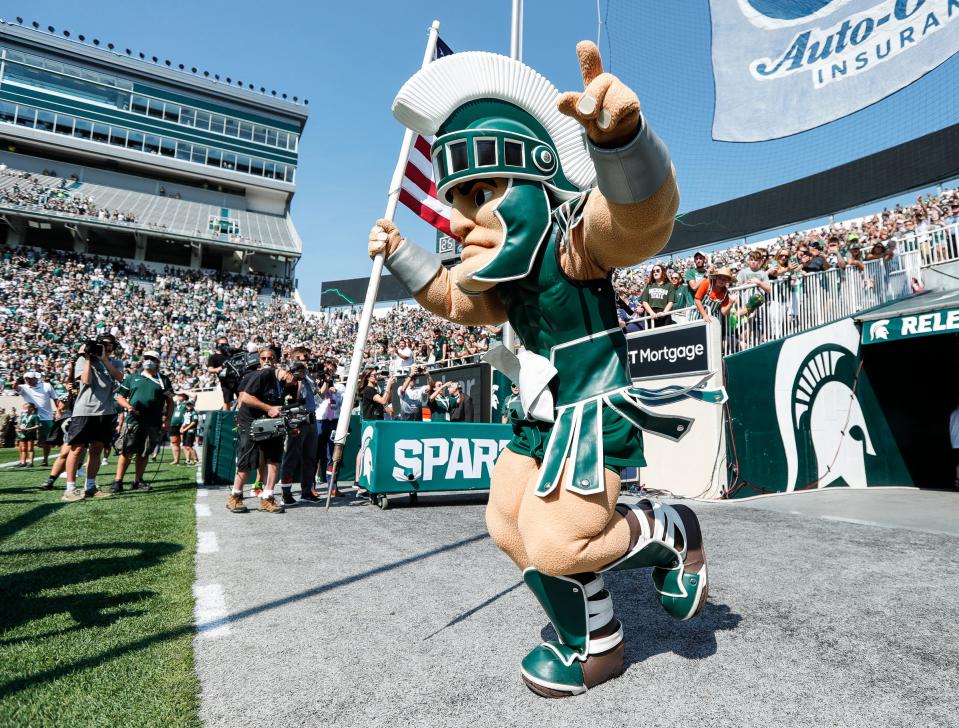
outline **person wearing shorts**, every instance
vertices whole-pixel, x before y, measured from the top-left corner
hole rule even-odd
[[[65,436],[69,449],[66,463],[67,485],[63,500],[69,502],[77,501],[89,497],[109,497],[109,493],[97,489],[96,477],[101,464],[101,454],[112,439],[116,407],[114,399],[117,384],[123,380],[123,362],[113,357],[117,341],[111,334],[104,334],[97,341],[104,347],[100,355],[81,354],[72,367],[73,381],[79,380],[79,389]],[[76,492],[76,476],[88,447],[90,455],[86,474],[86,486],[81,494]]]
[[[194,448],[196,442],[199,417],[195,410],[194,403],[187,400],[179,429],[181,442],[186,460],[186,464],[195,466],[198,462],[197,454]]]
[[[173,387],[168,377],[159,372],[159,353],[154,351],[144,351],[141,373],[128,375],[124,379],[116,400],[124,412],[124,419],[116,445],[120,455],[118,460],[116,476],[110,493],[120,493],[124,490],[122,482],[131,459],[135,458],[135,479],[131,489],[148,491],[152,488],[143,479],[149,456],[162,442],[173,412]]]
[[[175,395],[173,412],[170,424],[169,438],[173,458],[172,465],[179,465],[181,453],[181,428],[188,398],[185,393],[179,393]]]
[[[277,356],[272,347],[264,345],[259,352],[260,368],[245,375],[238,386],[237,426],[238,438],[236,476],[226,507],[233,513],[246,513],[248,509],[243,501],[243,487],[250,473],[258,469],[261,453],[265,461],[267,473],[265,487],[259,497],[259,510],[270,513],[284,513],[284,508],[274,500],[273,491],[283,454],[284,440],[283,436],[257,441],[252,439],[251,428],[253,420],[265,417],[278,417],[281,412],[281,387],[274,368]]]

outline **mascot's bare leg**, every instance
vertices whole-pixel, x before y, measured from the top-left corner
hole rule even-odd
[[[524,492],[528,488],[528,484],[537,475],[537,462],[533,458],[518,454],[508,449],[504,449],[496,462],[491,481],[491,488],[486,513],[486,522],[489,533],[498,547],[512,559],[521,570],[527,569],[530,563],[521,539],[517,521]]]

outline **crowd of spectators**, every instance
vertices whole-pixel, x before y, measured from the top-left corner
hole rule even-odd
[[[0,205],[34,208],[74,215],[95,218],[106,221],[133,223],[137,222],[136,216],[131,212],[99,207],[91,197],[72,193],[68,188],[77,181],[76,177],[64,178],[54,183],[43,177],[56,177],[55,170],[43,170],[42,176],[36,176],[31,173],[12,169],[0,164],[0,175],[17,179],[15,183],[0,190]]]
[[[133,261],[27,248],[5,249],[0,260],[0,391],[9,393],[25,371],[36,371],[55,386],[85,340],[109,332],[119,339],[118,357],[135,370],[144,350],[156,350],[177,391],[213,388],[217,383],[205,364],[217,338],[225,335],[233,346],[252,350],[270,341],[285,349],[304,344],[318,357],[332,363],[340,377],[344,376],[351,358],[359,317],[359,309],[342,309],[308,315],[291,296],[295,282],[262,276],[212,273],[167,266],[161,271]],[[869,217],[787,235],[760,245],[740,245],[706,255],[656,260],[634,268],[617,271],[613,278],[623,322],[655,314],[666,324],[678,309],[697,310],[694,292],[720,273],[732,286],[753,285],[761,292],[773,281],[834,268],[862,268],[866,261],[881,259],[891,268],[897,264],[896,245],[907,235],[928,236],[933,229],[959,222],[959,193],[949,189],[940,195],[920,197],[912,207],[898,206]],[[414,366],[437,366],[469,362],[497,344],[499,328],[458,326],[443,320],[416,305],[401,305],[376,311],[362,365],[398,376]],[[736,311],[747,313],[749,295],[739,298]],[[25,178],[21,190],[42,188]]]
[[[24,247],[0,251],[0,392],[12,393],[18,379],[31,370],[56,385],[86,339],[111,332],[119,342],[118,354],[130,369],[137,370],[143,350],[159,351],[163,368],[178,391],[214,388],[215,378],[205,369],[216,338],[225,335],[234,346],[252,350],[265,342],[275,342],[286,349],[304,343],[319,357],[333,361],[342,375],[350,360],[360,312],[350,309],[308,316],[290,294],[294,283],[261,276],[210,273],[167,266],[161,272],[132,261]],[[396,372],[414,363],[459,362],[488,349],[492,329],[453,326],[414,306],[400,306],[377,313],[363,364]]]
[[[163,232],[171,229],[165,224],[154,220],[140,221],[133,212],[107,208],[97,205],[93,197],[81,194],[82,187],[75,192],[73,188],[80,181],[75,175],[57,179],[56,170],[43,169],[40,175],[8,167],[0,162],[0,177],[12,178],[17,181],[10,185],[0,185],[0,206],[11,206],[98,219],[105,222],[137,224],[141,227]],[[263,245],[262,239],[231,232],[227,237],[230,242],[243,245]],[[220,231],[198,229],[193,232],[200,237],[220,238]],[[181,199],[180,192],[168,196],[172,199]],[[165,189],[161,186],[159,196],[167,196]]]

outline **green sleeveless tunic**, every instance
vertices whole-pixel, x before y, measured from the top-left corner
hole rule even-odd
[[[553,424],[529,419],[513,423],[514,435],[507,447],[513,451],[542,461],[536,492],[543,497],[556,489],[564,461],[572,461],[564,479],[566,489],[586,495],[604,491],[603,468],[617,472],[624,467],[645,465],[642,429],[676,440],[684,436],[692,422],[689,418],[655,416],[640,403],[663,404],[694,395],[689,388],[670,387],[665,390],[645,390],[632,388],[626,365],[626,338],[618,323],[613,287],[610,278],[578,282],[567,277],[560,264],[560,246],[568,230],[579,221],[568,204],[556,210],[546,242],[540,246],[529,274],[520,280],[497,284],[496,291],[505,308],[510,322],[527,350],[549,359],[558,372],[550,384],[556,411]],[[581,211],[585,196],[574,203]]]

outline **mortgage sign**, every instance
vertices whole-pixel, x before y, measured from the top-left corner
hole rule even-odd
[[[707,325],[703,320],[688,324],[681,324],[627,334],[627,362],[630,377],[633,381],[699,374],[703,374],[709,371],[708,330]]]

